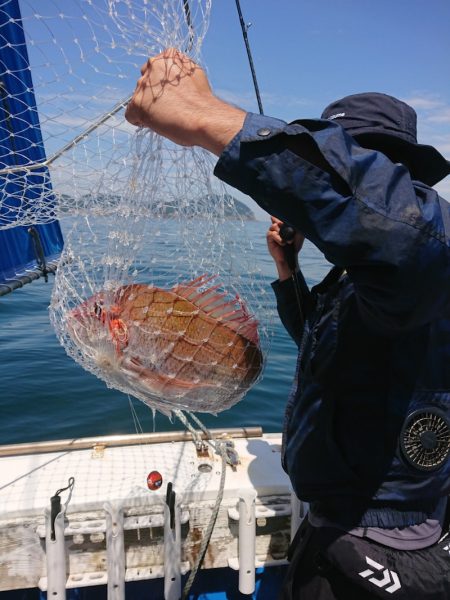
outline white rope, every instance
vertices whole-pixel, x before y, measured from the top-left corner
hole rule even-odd
[[[231,463],[226,442],[216,441],[212,437],[211,433],[201,421],[192,412],[186,412],[189,416],[200,428],[207,436],[206,441],[214,448],[215,452],[221,456],[221,476],[218,494],[214,505],[209,523],[205,531],[196,562],[193,567],[184,588],[182,596],[182,600],[187,598],[197,573],[200,568],[210,541],[212,533],[218,514],[222,500],[225,484],[227,462]],[[181,410],[175,410],[175,414],[192,434],[196,444],[203,442],[199,432],[195,430]]]
[[[195,422],[206,435],[208,440],[209,440],[213,441],[214,439],[212,434],[195,414],[189,411],[187,411],[187,413],[191,419]]]
[[[211,538],[212,533],[218,514],[223,495],[225,485],[227,456],[226,455],[226,446],[223,442],[218,444],[222,460],[222,466],[221,477],[218,494],[214,505],[209,523],[205,531],[196,562],[191,571],[182,593],[182,600],[187,598],[198,571],[202,565],[205,554]]]
[[[173,410],[174,413],[179,419],[190,433],[192,434],[193,438],[195,444],[202,444],[202,441],[200,433],[191,425],[186,417],[181,410]]]

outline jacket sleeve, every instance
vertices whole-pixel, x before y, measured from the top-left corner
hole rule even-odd
[[[439,197],[435,191],[419,182],[413,182],[405,166],[393,163],[380,152],[363,148],[336,123],[321,119],[297,121],[291,124],[275,119],[249,113],[242,129],[222,153],[214,172],[219,178],[252,197],[263,209],[299,230],[322,251],[328,261],[346,270],[353,284],[361,316],[373,327],[389,332],[417,327],[448,311],[450,292],[450,262],[449,233],[444,224],[450,221],[449,205]]]
[[[310,309],[311,301],[311,294],[301,271],[297,271],[294,276],[281,282],[278,280],[272,283],[272,287],[276,297],[277,305],[277,309],[280,319],[288,333],[299,347],[300,346],[305,318]]]

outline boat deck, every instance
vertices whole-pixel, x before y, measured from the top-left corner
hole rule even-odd
[[[0,447],[0,591],[29,588],[45,589],[56,600],[63,597],[67,589],[106,585],[108,599],[123,599],[125,581],[164,580],[164,599],[178,598],[181,583],[196,563],[213,513],[221,485],[222,459],[208,444],[194,444],[190,433],[179,433],[105,437]],[[281,438],[279,434],[263,434],[259,428],[213,431],[214,438],[226,442],[236,464],[227,466],[223,494],[202,567],[207,570],[227,568],[237,572],[239,590],[247,595],[255,592],[258,577],[256,568],[284,565],[292,531],[299,523],[291,523],[291,494],[289,481],[280,464]],[[148,473],[156,470],[162,477],[161,486],[151,491],[147,484]],[[58,494],[62,503],[61,510],[51,511],[51,498]],[[73,477],[72,488],[56,493],[68,485]]]

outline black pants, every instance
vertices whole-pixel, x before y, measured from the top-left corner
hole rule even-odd
[[[364,538],[359,538],[331,528],[313,528],[306,518],[293,541],[290,551],[290,564],[280,600],[373,600],[381,598],[396,600],[450,600],[450,536],[426,549],[411,551],[402,551],[393,549]]]

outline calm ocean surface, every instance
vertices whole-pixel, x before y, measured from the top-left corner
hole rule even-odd
[[[154,418],[151,410],[139,400],[129,398],[125,394],[111,389],[68,357],[59,343],[49,322],[48,310],[53,282],[52,276],[46,284],[42,278],[0,299],[0,415],[1,421],[0,444],[137,432],[131,402],[143,432],[183,429],[180,422],[158,414]],[[208,427],[261,426],[265,432],[281,431],[283,411],[294,373],[296,360],[296,347],[275,317],[271,325],[272,339],[263,376],[240,403],[216,416],[199,415]],[[248,234],[255,246],[255,259],[263,272],[268,288],[275,277],[275,267],[266,249],[265,234],[269,223],[257,221],[248,223]],[[309,284],[314,284],[323,278],[329,267],[320,253],[307,242],[301,254],[303,268]]]

